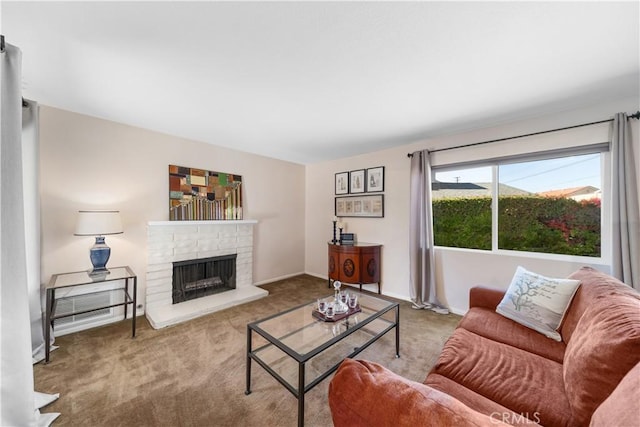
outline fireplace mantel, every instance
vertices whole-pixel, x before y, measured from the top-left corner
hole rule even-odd
[[[255,300],[268,295],[267,291],[253,285],[252,275],[253,263],[253,230],[256,220],[219,220],[215,221],[148,221],[147,235],[146,309],[145,314],[152,326],[157,329],[178,323],[233,306]],[[218,294],[179,303],[172,305],[172,286],[173,262],[227,255],[237,254],[236,265],[236,289]]]
[[[193,220],[195,221],[188,220],[183,221],[149,221],[148,224],[150,226],[190,226],[197,225],[195,226],[204,225],[227,225],[250,224],[257,224],[258,220]]]

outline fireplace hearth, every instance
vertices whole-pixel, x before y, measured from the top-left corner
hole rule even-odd
[[[173,262],[173,272],[172,299],[174,304],[223,292],[232,290],[236,288],[236,254],[177,262]]]

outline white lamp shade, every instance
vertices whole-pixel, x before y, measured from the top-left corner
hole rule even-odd
[[[122,225],[119,211],[105,210],[99,211],[79,211],[74,235],[81,236],[99,236],[123,233]]]

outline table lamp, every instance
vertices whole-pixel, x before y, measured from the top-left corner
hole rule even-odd
[[[119,211],[109,210],[100,210],[84,211],[78,211],[76,226],[74,235],[79,236],[95,236],[95,243],[90,250],[90,259],[94,268],[89,274],[109,273],[106,268],[106,264],[110,256],[111,250],[105,243],[105,235],[119,234],[123,233],[121,220]]]

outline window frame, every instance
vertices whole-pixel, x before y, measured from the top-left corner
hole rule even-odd
[[[491,213],[492,217],[491,238],[491,250],[442,246],[434,245],[438,249],[477,252],[528,258],[590,264],[594,265],[609,265],[611,261],[612,236],[611,193],[612,186],[611,167],[611,159],[608,142],[586,146],[520,155],[510,156],[501,158],[434,166],[431,167],[431,182],[435,181],[435,173],[483,167],[491,167]],[[601,201],[600,228],[601,249],[599,257],[538,252],[503,249],[498,248],[498,215],[499,169],[500,165],[520,163],[581,155],[596,154],[600,154],[600,168],[602,195]],[[433,216],[431,219],[433,227]]]

